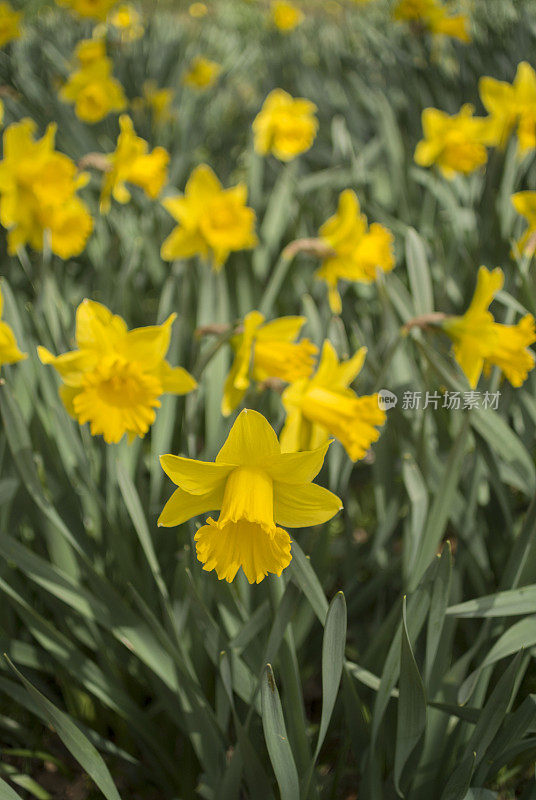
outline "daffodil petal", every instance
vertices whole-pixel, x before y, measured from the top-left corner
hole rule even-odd
[[[196,494],[190,494],[180,489],[176,489],[164,507],[158,519],[158,526],[171,527],[179,525],[188,520],[199,515],[220,509],[223,498],[223,487],[219,487],[202,495]]]
[[[275,481],[274,486],[274,517],[277,524],[290,527],[305,527],[325,523],[341,510],[343,506],[340,498],[328,490],[315,484],[304,484],[298,485]]]
[[[217,464],[168,454],[160,456],[160,463],[164,471],[173,482],[190,494],[202,495],[212,491],[224,483],[233,467],[229,465]]]
[[[257,412],[249,409],[244,409],[237,418],[230,431],[226,441],[215,459],[217,464],[222,464],[241,466],[253,466],[260,467],[274,457],[280,454],[280,446],[276,434],[265,418]]]
[[[182,395],[194,390],[197,386],[197,382],[187,370],[181,367],[171,367],[167,361],[163,361],[159,366],[158,371],[158,376],[162,384],[163,392],[167,392]]]
[[[285,452],[273,460],[273,463],[269,462],[265,465],[265,469],[273,480],[284,482],[291,484],[301,484],[311,482],[321,470],[327,450],[330,443],[329,441],[316,449],[311,451],[299,452]]]

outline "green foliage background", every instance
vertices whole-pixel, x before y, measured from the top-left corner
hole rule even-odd
[[[165,451],[212,459],[232,424],[220,416],[221,391],[231,353],[193,336],[197,325],[234,321],[255,307],[270,316],[301,313],[307,316],[306,334],[319,345],[328,336],[342,357],[367,344],[369,356],[356,388],[361,395],[384,387],[396,392],[467,388],[443,338],[417,332],[404,338],[399,329],[412,316],[434,310],[462,314],[473,292],[478,265],[503,266],[506,282],[493,307],[498,320],[512,322],[518,312],[536,312],[534,264],[510,258],[510,244],[523,228],[510,203],[511,192],[536,186],[534,156],[516,159],[515,144],[491,153],[486,171],[450,182],[413,164],[422,108],[432,105],[454,113],[464,101],[479,105],[477,87],[481,74],[512,80],[517,62],[535,55],[536,9],[532,0],[479,0],[471,5],[473,44],[433,43],[390,21],[388,3],[306,3],[306,22],[289,37],[266,26],[263,4],[220,0],[201,21],[190,18],[183,3],[146,3],[147,27],[144,39],[127,45],[109,41],[116,72],[132,100],[148,77],[176,89],[176,120],[156,129],[147,115],[133,115],[138,134],[171,152],[170,185],[182,190],[191,168],[206,160],[226,185],[245,179],[258,219],[260,246],[254,253],[234,253],[219,276],[195,261],[164,264],[158,252],[173,223],[163,208],[134,189],[132,202],[98,216],[99,175],[82,192],[97,221],[84,255],[67,262],[31,251],[9,259],[2,236],[0,254],[5,313],[29,359],[5,370],[0,402],[4,425],[0,433],[0,640],[9,659],[0,663],[0,773],[17,791],[0,781],[0,798],[51,796],[40,786],[38,765],[55,757],[58,737],[96,784],[94,796],[208,800],[344,798],[534,798],[536,595],[536,376],[514,391],[494,373],[485,386],[502,391],[499,411],[392,410],[370,457],[353,466],[336,443],[319,480],[342,496],[346,510],[330,524],[297,533],[291,566],[282,576],[251,587],[240,577],[231,586],[202,571],[193,551],[194,521],[172,530],[156,528],[156,518],[172,490],[156,459]],[[131,445],[106,446],[68,418],[57,396],[56,376],[37,362],[37,343],[61,353],[72,345],[75,307],[86,296],[103,302],[135,327],[177,314],[169,360],[194,372],[201,389],[187,398],[166,397],[149,436]],[[0,82],[15,91],[5,98],[6,124],[30,115],[42,130],[51,119],[58,123],[57,147],[73,158],[113,149],[118,130],[116,117],[88,127],[58,100],[56,88],[68,73],[71,51],[92,27],[42,3],[26,4],[26,36],[0,53]],[[313,280],[315,261],[304,255],[285,263],[278,254],[294,238],[313,235],[335,208],[339,191],[354,187],[370,220],[386,224],[396,235],[397,269],[373,286],[345,286],[341,319],[330,316],[324,287]],[[266,94],[275,86],[316,102],[320,132],[310,152],[286,166],[253,154],[250,125]],[[197,53],[219,60],[224,70],[215,89],[198,95],[180,85],[183,72]],[[279,428],[284,416],[278,396],[252,392],[246,401]]]

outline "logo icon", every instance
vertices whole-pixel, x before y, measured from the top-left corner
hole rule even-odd
[[[396,406],[398,399],[396,395],[392,392],[386,389],[381,389],[378,393],[378,403],[380,410],[387,411]]]

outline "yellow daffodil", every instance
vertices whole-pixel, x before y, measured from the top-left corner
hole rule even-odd
[[[527,220],[528,228],[516,244],[518,254],[533,254],[536,248],[536,191],[523,191],[512,195],[511,200],[517,212]]]
[[[231,343],[235,352],[235,359],[225,383],[222,405],[222,412],[226,417],[240,404],[250,384],[250,380],[261,382],[271,378],[276,378],[286,382],[291,382],[303,378],[309,377],[314,367],[314,358],[318,348],[307,339],[303,339],[300,343],[295,342],[305,321],[305,317],[284,317],[265,323],[265,318],[259,311],[252,311],[244,317],[243,331],[232,338]]]
[[[435,35],[443,35],[458,39],[463,42],[471,41],[469,30],[469,18],[465,15],[449,15],[447,6],[443,5],[440,0],[399,0],[393,14],[395,19],[412,23]]]
[[[516,131],[521,154],[536,147],[536,71],[526,62],[521,62],[518,66],[514,80],[512,84],[486,76],[481,78],[479,84],[480,96],[483,104],[490,115],[490,123],[492,134],[491,143],[503,148],[512,132]]]
[[[173,367],[164,359],[169,346],[172,324],[176,316],[172,314],[164,324],[139,328],[129,331],[125,322],[121,317],[112,314],[104,305],[85,299],[78,307],[76,315],[76,341],[78,349],[55,357],[44,347],[37,348],[42,363],[53,365],[63,380],[60,395],[67,410],[81,425],[89,421],[92,435],[102,434],[107,443],[118,443],[126,432],[130,442],[137,436],[143,437],[156,418],[155,409],[160,406],[160,396],[164,393],[185,394],[196,388],[196,380],[182,367]]]
[[[5,322],[0,320],[0,367],[5,364],[12,364],[27,358],[27,354],[20,351],[17,345],[14,334],[10,326]],[[0,317],[2,316],[3,310],[3,297],[0,285]]]
[[[181,258],[187,258],[196,254],[206,257],[211,256],[214,269],[219,270],[226,260],[230,252],[255,247],[258,241],[255,232],[255,212],[246,206],[247,188],[242,183],[225,190],[209,165],[201,165],[194,169],[186,185],[184,196],[168,198],[162,201],[165,208],[179,224],[164,242],[161,251],[162,258],[168,261]]]
[[[127,115],[122,115],[119,120],[120,126],[120,131],[115,152],[107,156],[108,168],[105,174],[101,195],[101,211],[106,212],[110,207],[110,199],[112,195],[119,203],[127,203],[130,199],[130,194],[125,184],[130,183],[141,187],[149,197],[153,199],[157,197],[167,179],[167,166],[169,162],[169,153],[162,147],[157,147],[148,153],[148,145],[146,141],[135,134],[132,121]]]
[[[473,117],[474,107],[465,103],[457,114],[451,116],[435,108],[426,108],[422,114],[422,123],[424,138],[417,145],[414,157],[419,166],[428,167],[435,163],[446,178],[451,179],[458,173],[469,174],[487,162],[487,153],[485,144],[489,139],[489,125],[486,119]]]
[[[65,102],[74,103],[76,115],[82,120],[89,123],[95,123],[101,120],[113,111],[122,111],[126,106],[126,100],[122,86],[112,75],[112,62],[105,54],[105,46],[101,39],[84,40],[76,47],[75,54],[79,67],[70,76],[60,92],[61,99]]]
[[[315,104],[303,98],[294,98],[286,92],[280,89],[274,89],[267,97],[260,111],[253,122],[254,144],[256,152],[262,155],[272,154],[282,161],[289,161],[311,148],[318,128],[318,123],[315,116],[316,108]]]
[[[286,421],[281,434],[281,445],[284,452],[314,449],[326,442],[331,434],[340,441],[351,459],[355,461],[363,457],[372,443],[378,439],[380,434],[377,428],[385,423],[385,413],[379,406],[377,394],[358,397],[349,386],[361,370],[367,352],[365,346],[358,350],[351,359],[340,362],[330,341],[325,340],[317,372],[309,379],[301,379],[290,385],[283,393],[282,400],[287,413]]]
[[[165,123],[173,117],[173,113],[171,108],[174,95],[173,89],[167,88],[159,88],[154,80],[149,80],[144,82],[142,89],[144,97],[140,98],[142,108],[144,106],[151,110],[154,121],[158,124]]]
[[[82,17],[97,20],[105,20],[112,8],[117,4],[118,0],[56,0],[59,4],[70,9]]]
[[[87,183],[88,177],[86,173],[78,173],[76,166],[67,156],[54,150],[55,125],[51,123],[42,139],[34,140],[36,125],[31,119],[25,119],[9,126],[4,133],[4,158],[0,163],[0,222],[8,231],[8,250],[11,255],[28,242],[35,250],[42,250],[45,231],[49,234],[51,250],[62,258],[68,258],[82,252],[93,225],[92,219],[85,205],[76,195],[76,191]]]
[[[273,23],[281,32],[286,33],[290,32],[296,28],[304,19],[304,14],[299,8],[292,3],[284,0],[275,0],[271,5],[271,18]]]
[[[21,37],[20,22],[22,17],[22,13],[14,11],[10,4],[7,2],[0,2],[0,47],[2,47],[11,41]]]
[[[122,4],[115,8],[109,18],[110,24],[119,31],[122,42],[129,42],[140,38],[144,32],[144,28],[142,23],[140,14],[131,6],[127,4]]]
[[[215,83],[221,72],[221,65],[200,55],[192,60],[188,70],[184,76],[183,83],[189,87],[198,90],[205,90],[211,88]]]
[[[200,18],[204,17],[208,13],[208,9],[205,3],[201,2],[195,2],[190,5],[188,10],[190,15],[194,18]]]
[[[320,229],[319,234],[322,241],[333,251],[333,255],[325,259],[315,277],[327,282],[330,306],[333,313],[340,313],[342,309],[341,299],[336,285],[340,279],[354,282],[371,283],[376,279],[378,270],[389,273],[394,267],[393,236],[388,229],[377,223],[368,225],[366,216],[361,213],[358,198],[353,190],[345,190],[340,194],[337,213],[325,222]]]
[[[325,523],[343,507],[340,499],[328,490],[312,483],[322,466],[329,442],[311,452],[297,453],[282,453],[276,434],[263,416],[255,411],[244,410],[237,418],[225,443],[212,463],[164,454],[160,460],[163,470],[178,487],[165,506],[158,521],[162,526],[176,526],[197,515],[219,510],[219,520],[209,519],[195,534],[197,556],[206,571],[216,570],[218,578],[231,582],[241,567],[250,583],[260,583],[268,573],[280,574],[291,562],[291,538],[280,525],[296,528]]]
[[[454,355],[472,388],[476,387],[483,371],[488,374],[492,366],[498,366],[514,388],[521,386],[534,365],[534,355],[528,348],[536,339],[535,320],[531,314],[527,314],[515,325],[497,324],[488,309],[497,291],[502,288],[504,280],[503,271],[498,268],[490,271],[484,267],[480,267],[474,296],[468,309],[463,316],[448,317],[442,323],[442,328],[454,342]]]

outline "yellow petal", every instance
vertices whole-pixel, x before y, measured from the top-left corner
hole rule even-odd
[[[531,226],[536,224],[536,191],[523,191],[515,193],[511,196],[511,200],[514,207],[519,214],[525,217]]]
[[[114,315],[107,307],[100,303],[86,299],[77,307],[76,318],[76,341],[80,349],[93,349],[99,351],[109,351],[127,332],[126,322],[119,315]]]
[[[158,369],[157,373],[162,385],[163,392],[184,395],[194,390],[198,386],[197,382],[189,372],[181,367],[171,367],[167,361],[162,361]]]
[[[158,526],[170,527],[178,525],[198,515],[218,510],[221,506],[223,495],[223,487],[218,487],[202,495],[194,495],[186,492],[179,488],[173,494],[164,507],[158,519]]]
[[[148,371],[152,370],[163,360],[169,347],[172,324],[177,315],[174,313],[161,325],[141,327],[128,332],[122,341],[118,350],[128,361],[140,361]]]
[[[96,356],[89,351],[85,350],[84,351],[78,350],[67,352],[56,357],[45,348],[39,345],[37,349],[39,359],[44,364],[53,366],[66,384],[73,386],[79,385],[84,372],[92,369],[95,363]]]
[[[291,484],[299,484],[311,482],[321,470],[330,443],[329,441],[314,450],[302,452],[285,452],[270,462],[265,465],[265,469],[274,481],[281,481]]]
[[[491,271],[482,265],[478,270],[477,283],[473,297],[467,313],[471,314],[480,313],[487,310],[492,301],[495,294],[502,288],[504,281],[504,273],[499,267]]]
[[[256,337],[258,341],[286,341],[291,342],[297,338],[307,318],[300,316],[289,316],[276,319],[266,323],[259,330]]]
[[[267,461],[280,453],[280,447],[276,434],[265,418],[256,411],[244,409],[237,418],[230,431],[227,439],[216,458],[216,463],[243,466],[256,466],[261,467]]]
[[[325,488],[312,483],[297,485],[279,482],[274,482],[274,515],[276,523],[290,527],[303,527],[325,523],[341,510],[343,506],[340,498]]]
[[[232,466],[207,462],[168,454],[160,456],[160,463],[164,471],[173,482],[190,494],[201,495],[213,491],[220,486],[224,487],[226,479],[232,470]]]

